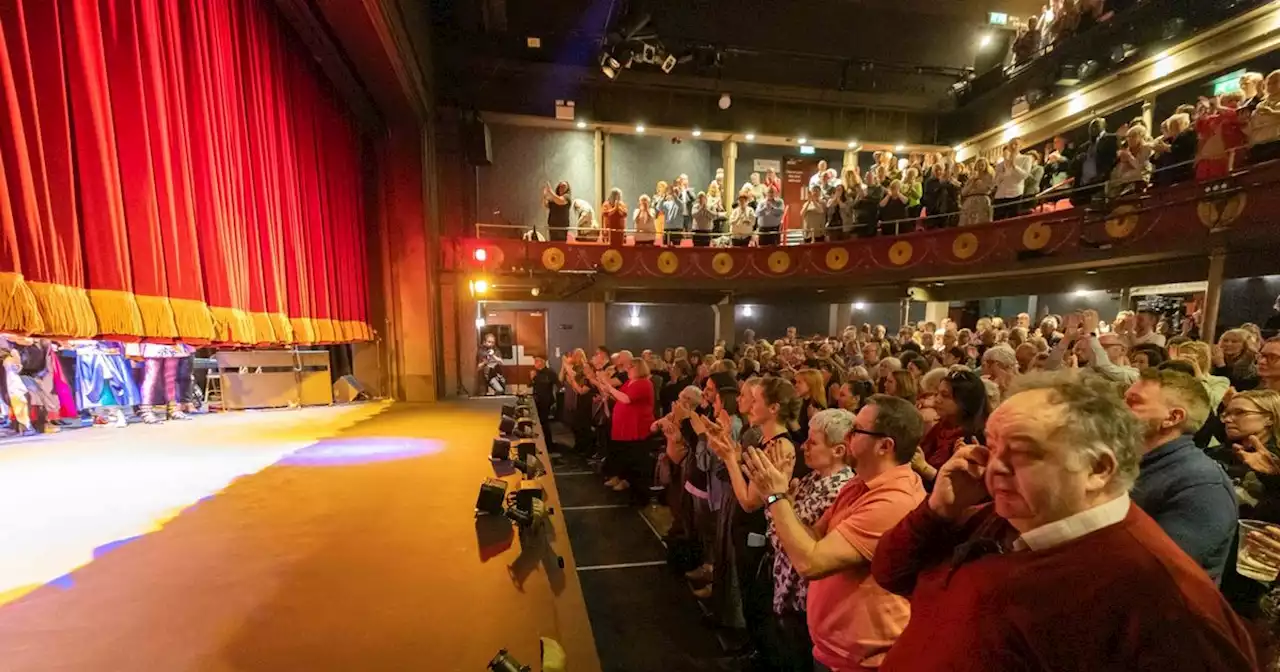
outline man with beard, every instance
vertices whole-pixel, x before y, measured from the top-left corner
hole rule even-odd
[[[1209,416],[1209,400],[1202,384],[1192,376],[1169,370],[1147,369],[1125,394],[1126,404],[1145,427],[1144,452],[1140,460],[1138,477],[1130,494],[1134,502],[1156,521],[1168,536],[1216,581],[1220,581],[1237,527],[1237,508],[1232,482],[1223,469],[1194,444],[1193,437]]]

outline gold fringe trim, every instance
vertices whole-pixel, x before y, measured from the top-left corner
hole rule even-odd
[[[178,333],[181,338],[196,341],[212,342],[216,336],[213,316],[207,304],[200,300],[170,298]]]
[[[280,338],[274,333],[274,327],[270,317],[266,312],[251,312],[250,317],[253,324],[258,343],[262,344],[269,343],[276,343],[280,342]]]
[[[268,315],[273,327],[273,331],[280,343],[287,344],[292,344],[295,340],[295,335],[288,316],[282,313],[269,313]]]
[[[119,290],[91,289],[86,290],[98,322],[99,333],[106,335],[140,335],[144,333],[142,319],[134,293]]]
[[[96,317],[86,289],[79,287],[51,283],[35,282],[27,282],[35,298],[45,325],[44,332],[49,335],[80,338],[92,338],[100,333]]]
[[[0,330],[24,333],[42,333],[46,331],[46,325],[39,308],[37,300],[22,274],[14,272],[0,272]]]
[[[316,343],[316,334],[312,318],[305,318],[291,317],[289,319],[294,335],[295,343],[308,345]]]
[[[219,332],[219,340],[225,342],[248,345],[253,345],[257,343],[253,321],[247,312],[241,309],[225,307],[210,307],[214,318],[215,326]],[[226,334],[223,338],[224,329]]]
[[[167,297],[135,294],[134,297],[137,303],[142,320],[144,336],[150,338],[174,338],[178,337],[178,332],[173,309]]]
[[[315,318],[317,336],[317,340],[321,343],[334,343],[342,340],[334,320],[327,318]]]

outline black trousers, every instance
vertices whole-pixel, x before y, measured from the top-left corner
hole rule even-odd
[[[814,669],[815,663],[812,653],[813,645],[807,623],[807,613],[790,611],[785,613],[773,615],[770,636],[770,651],[765,655],[771,664],[771,668],[783,672],[809,672]]]
[[[1000,220],[1019,216],[1022,205],[1015,202],[1022,200],[1022,197],[1012,197],[1010,198],[998,198],[993,200],[994,208],[994,220]]]
[[[751,241],[749,237],[745,238],[732,238],[732,246],[737,247],[748,247]]]
[[[563,242],[567,241],[568,229],[549,225],[548,230],[550,242]]]
[[[776,230],[760,231],[758,234],[758,244],[761,246],[775,246],[779,244],[780,240],[780,230]]]
[[[709,246],[711,242],[712,232],[696,232],[692,234],[693,240],[693,245],[696,247],[705,247]]]

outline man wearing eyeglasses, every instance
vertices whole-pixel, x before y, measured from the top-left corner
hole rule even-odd
[[[1264,342],[1257,359],[1258,365],[1259,383],[1258,387],[1262,389],[1269,389],[1280,393],[1280,337],[1273,337]]]
[[[911,607],[906,599],[883,590],[870,576],[870,564],[880,537],[925,499],[922,482],[909,463],[923,434],[923,421],[914,406],[903,399],[874,394],[856,416],[846,442],[846,458],[858,475],[845,485],[831,506],[811,530],[800,521],[788,495],[793,463],[774,465],[763,451],[751,448],[745,460],[752,483],[764,485],[767,511],[784,551],[798,572],[810,581],[807,600],[807,620],[818,670],[843,671],[877,666],[909,621]]]
[[[1258,670],[1257,658],[1247,630],[1205,572],[1169,539],[1151,517],[1132,504],[1128,492],[1137,475],[1143,434],[1140,422],[1115,394],[1113,383],[1097,375],[1064,373],[1026,376],[986,423],[986,445],[962,446],[940,470],[929,499],[881,539],[871,566],[874,578],[882,587],[911,599],[912,619],[880,667],[883,672],[938,670],[960,672],[1078,670]]]
[[[1125,403],[1144,426],[1144,442],[1138,477],[1130,493],[1132,500],[1157,522],[1167,535],[1208,573],[1215,582],[1220,582],[1237,528],[1237,505],[1232,482],[1224,470],[1194,443],[1193,437],[1210,415],[1209,397],[1202,384],[1192,376],[1171,370],[1148,369],[1125,393]]]

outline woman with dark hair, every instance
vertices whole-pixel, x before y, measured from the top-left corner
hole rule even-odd
[[[1128,357],[1131,365],[1140,372],[1148,368],[1156,368],[1169,359],[1167,351],[1163,348],[1152,343],[1138,344],[1131,348]]]
[[[563,242],[567,240],[567,236],[570,226],[570,209],[573,200],[569,183],[561,180],[552,191],[549,183],[544,183],[542,190],[544,205],[548,211],[547,223],[549,240],[553,242]]]
[[[661,405],[664,415],[670,412],[680,393],[686,388],[694,384],[694,377],[693,370],[688,361],[683,359],[676,359],[670,366],[668,381],[663,387],[660,392]]]
[[[940,381],[934,405],[940,419],[926,434],[912,461],[912,466],[930,488],[937,475],[938,469],[950,459],[958,443],[983,443],[986,419],[989,413],[989,402],[985,385],[980,377],[972,371],[951,371]]]
[[[917,387],[916,380],[909,371],[900,369],[891,372],[884,380],[884,394],[897,397],[915,404],[917,395]]]

